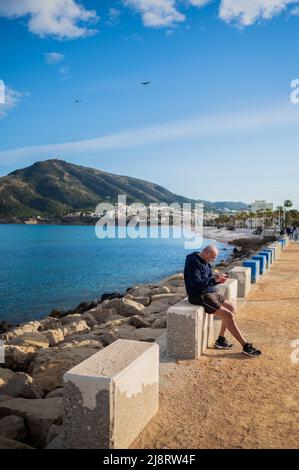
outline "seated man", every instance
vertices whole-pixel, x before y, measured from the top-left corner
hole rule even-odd
[[[218,254],[217,248],[209,245],[200,252],[187,255],[184,272],[185,285],[188,297],[190,303],[203,306],[207,314],[214,314],[222,319],[220,334],[215,344],[215,348],[222,349],[228,349],[232,347],[225,338],[225,332],[227,328],[234,338],[240,343],[243,348],[243,353],[253,357],[261,356],[261,351],[257,350],[252,344],[247,342],[240,331],[235,320],[235,310],[234,306],[223,298],[216,290],[216,285],[224,283],[228,277],[226,274],[217,274],[213,276],[210,263],[214,261]]]

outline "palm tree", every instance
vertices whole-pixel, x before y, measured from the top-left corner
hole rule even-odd
[[[284,207],[282,205],[278,205],[280,206],[277,206],[276,210],[279,222],[279,227],[281,231],[282,225],[281,215],[284,213]]]
[[[285,200],[283,206],[284,206],[285,216],[285,227],[287,227],[288,223],[288,218],[289,220],[288,213],[287,209],[291,209],[289,208],[293,207],[293,202],[290,200]]]

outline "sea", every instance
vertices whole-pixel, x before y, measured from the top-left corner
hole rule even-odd
[[[176,238],[172,233],[169,239],[161,236],[157,238],[97,238],[94,226],[28,225],[0,224],[0,321],[7,321],[15,324],[45,317],[54,309],[65,311],[74,308],[81,302],[99,299],[103,293],[119,292],[123,293],[131,286],[148,282],[154,283],[164,277],[183,270],[186,255],[197,249],[185,248],[185,238]],[[233,250],[232,246],[205,239],[204,244],[212,242],[217,245],[220,251],[216,262],[227,259]]]

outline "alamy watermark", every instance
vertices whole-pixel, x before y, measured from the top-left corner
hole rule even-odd
[[[298,364],[299,362],[299,339],[292,340],[291,347],[294,348],[293,352],[291,354],[291,360],[292,364]]]
[[[199,203],[192,204],[188,203],[179,204],[175,203],[169,205],[165,203],[153,203],[148,206],[141,203],[137,203],[127,204],[127,200],[125,195],[118,195],[118,202],[114,204],[106,202],[98,204],[96,208],[95,214],[99,219],[96,224],[95,231],[97,237],[101,239],[110,238],[184,238],[185,249],[199,248],[203,243],[203,204]]]
[[[5,354],[4,345],[3,341],[0,340],[0,364],[4,364],[5,362]]]
[[[299,102],[299,79],[296,79],[292,80],[290,87],[294,90],[291,92],[290,99],[293,104],[298,104]]]
[[[4,81],[0,79],[0,104],[5,104],[5,85]]]

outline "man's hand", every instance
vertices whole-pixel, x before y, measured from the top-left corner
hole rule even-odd
[[[215,279],[216,283],[221,284],[225,283],[227,281],[228,277],[229,276],[225,273],[218,273],[215,275]]]

